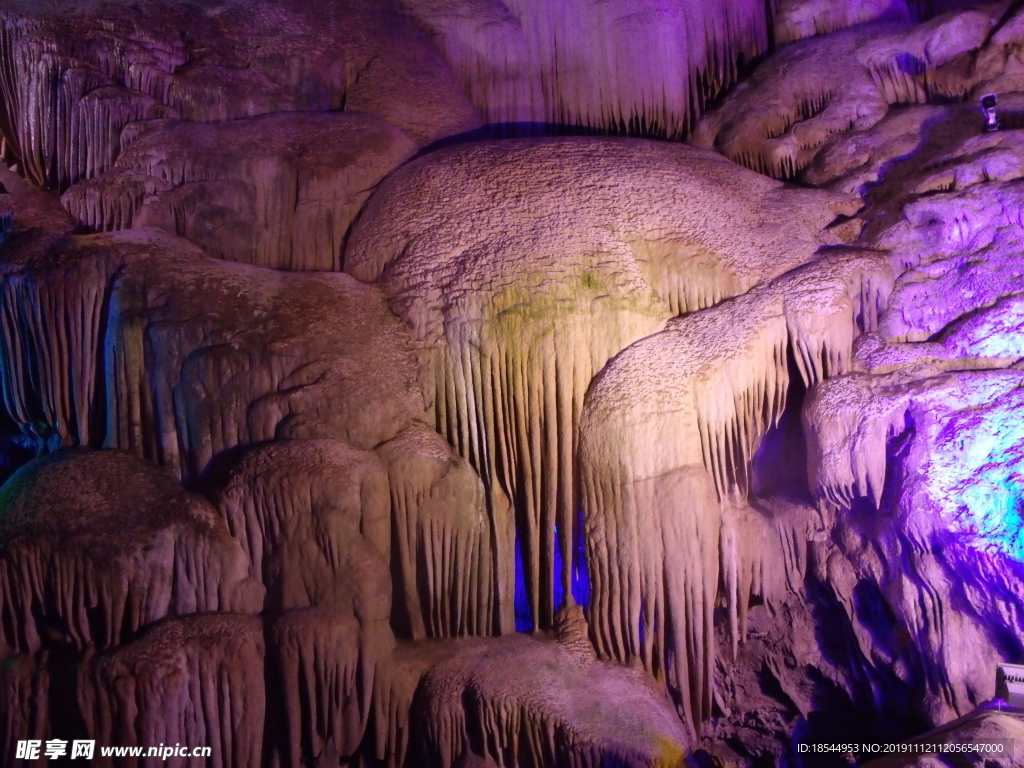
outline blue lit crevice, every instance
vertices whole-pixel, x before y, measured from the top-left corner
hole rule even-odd
[[[572,596],[576,604],[585,608],[589,605],[590,595],[589,573],[585,553],[585,544],[582,533],[583,529],[582,512],[579,512],[576,529],[573,536],[573,553],[570,582]],[[525,574],[522,559],[520,538],[517,533],[515,547],[515,584],[514,607],[516,631],[527,632],[533,631],[535,624],[530,609],[525,581]],[[565,593],[562,575],[565,564],[557,526],[554,528],[554,606],[557,611],[565,606]]]

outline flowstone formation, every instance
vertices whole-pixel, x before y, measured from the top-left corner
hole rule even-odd
[[[77,219],[95,230],[108,231],[153,225],[183,236],[217,258],[276,268],[310,270],[337,270],[345,234],[376,182],[416,151],[413,139],[387,123],[363,114],[333,113],[282,113],[213,124],[176,120],[154,121],[130,139],[122,133],[122,149],[110,172],[75,184],[64,194],[64,205]]]
[[[1019,737],[1023,719],[993,700],[996,664],[1024,659],[1024,104],[1024,15],[1018,5],[818,0],[706,3],[366,0],[54,1],[0,0],[0,748],[0,764],[35,765],[26,742],[97,741],[96,765],[206,765],[236,768],[801,765],[807,743],[944,742]],[[1001,130],[985,133],[976,98],[997,93]],[[204,759],[146,755],[157,744],[210,748]],[[946,758],[917,750],[881,765],[939,765]],[[103,747],[141,748],[142,757],[113,757]],[[1023,763],[998,754],[986,766]]]
[[[426,385],[437,428],[479,472],[492,497],[492,515],[504,519],[504,497],[511,499],[530,622],[549,629],[562,594],[572,600],[574,560],[580,533],[574,458],[580,418],[588,386],[607,361],[631,343],[661,329],[668,318],[715,304],[807,260],[821,245],[851,234],[846,227],[825,230],[841,214],[857,209],[848,196],[793,190],[741,170],[712,154],[683,146],[604,139],[480,143],[436,152],[394,173],[366,208],[348,243],[346,272],[381,285],[394,311],[408,323],[430,373]],[[504,545],[499,566],[511,570],[512,541]],[[779,214],[797,224],[784,229],[772,219]],[[512,518],[495,527],[511,534]],[[452,188],[466,190],[452,198]]]

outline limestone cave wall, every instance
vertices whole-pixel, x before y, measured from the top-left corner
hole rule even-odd
[[[541,768],[807,765],[806,744],[1016,739],[1024,719],[996,699],[996,665],[1024,662],[1024,15],[1020,2],[587,0],[0,0],[0,765],[38,765],[45,745],[95,740],[95,766]],[[106,754],[101,747],[209,747],[204,757]],[[947,765],[932,749],[876,765]],[[978,99],[996,94],[998,130],[987,130]],[[812,765],[865,764],[863,755],[828,754]],[[1024,765],[1024,756],[1001,755],[984,765]]]

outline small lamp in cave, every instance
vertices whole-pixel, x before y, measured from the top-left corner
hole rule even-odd
[[[985,118],[985,130],[988,132],[999,130],[999,125],[996,110],[997,99],[995,94],[989,94],[982,97],[981,102],[982,112]]]
[[[1008,664],[999,664],[996,670],[996,689],[995,694],[997,699],[1002,699],[1009,707],[1024,707],[1024,665]]]

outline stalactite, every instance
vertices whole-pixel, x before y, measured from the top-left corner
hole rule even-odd
[[[335,436],[361,448],[374,448],[425,415],[415,362],[400,322],[390,313],[379,291],[340,274],[291,275],[210,259],[186,241],[154,229],[86,236],[44,233],[53,218],[63,227],[70,222],[27,194],[17,196],[18,236],[30,245],[2,265],[7,278],[0,287],[0,359],[7,373],[0,383],[9,413],[24,433],[40,446],[89,445],[124,449],[169,468],[181,478],[197,478],[215,456],[236,446],[284,437]]]
[[[339,9],[335,4],[317,1],[287,6],[230,2],[214,16],[186,3],[166,4],[143,14],[124,4],[109,4],[102,9],[10,8],[0,12],[0,56],[4,63],[0,86],[4,118],[3,132],[26,177],[36,184],[62,190],[82,179],[93,178],[110,168],[121,148],[121,132],[132,122],[178,117],[203,122],[216,122],[294,110],[317,112],[345,109],[376,115],[408,133],[418,145],[479,127],[479,119],[436,52],[407,18],[376,4],[353,4]],[[188,35],[167,35],[171,24],[190,30]],[[280,21],[268,26],[261,21],[271,14]],[[257,48],[250,45],[253,37],[264,41]]]
[[[7,375],[2,377],[4,400],[8,412],[23,429],[41,443],[63,445],[83,445],[96,441],[95,408],[103,393],[97,390],[97,381],[101,378],[96,351],[102,347],[108,282],[117,266],[113,259],[102,258],[81,258],[82,254],[65,251],[60,263],[41,270],[29,265],[7,262],[0,268],[4,278],[0,284],[0,350]]]
[[[555,574],[554,551],[571,552],[576,523],[575,436],[585,392],[596,371],[628,344],[659,329],[669,315],[710,305],[808,260],[821,243],[820,231],[841,209],[850,212],[850,199],[807,190],[796,191],[740,170],[709,153],[671,144],[582,139],[485,143],[439,151],[399,169],[375,194],[355,227],[346,252],[346,270],[362,280],[380,282],[395,311],[409,323],[434,376],[427,388],[438,430],[481,475],[492,503],[493,527],[506,529],[492,500],[503,493],[512,500],[530,610],[536,624],[550,628],[554,613],[554,583],[570,595],[569,568]],[[783,232],[773,223],[784,209],[802,224]],[[512,562],[503,562],[504,578],[511,579]],[[763,408],[752,397],[745,410]],[[450,190],[466,190],[456,200]]]
[[[808,444],[808,469],[811,488],[820,497],[838,506],[850,507],[856,498],[865,497],[879,505],[886,473],[886,446],[888,439],[904,429],[909,392],[905,386],[863,374],[851,374],[821,384],[810,392],[803,411],[804,430]]]
[[[483,7],[457,3],[439,4],[407,0],[401,5],[431,33],[487,123],[543,123],[679,137],[685,134],[707,99],[736,80],[739,59],[752,60],[768,48],[768,19],[763,6],[731,1],[712,6],[674,1],[656,9],[640,10],[620,0],[600,3],[589,0],[574,0],[556,6],[536,0],[510,0]]]
[[[248,577],[249,561],[206,500],[183,491],[173,478],[127,454],[116,452],[64,451],[37,460],[22,468],[0,489],[1,527],[5,548],[0,564],[0,608],[4,648],[30,652],[40,649],[44,637],[54,633],[72,647],[81,649],[90,644],[104,649],[131,637],[142,627],[165,616],[216,610],[258,612],[263,602],[263,587]]]
[[[380,462],[372,453],[356,450],[337,440],[285,440],[250,450],[232,471],[215,500],[231,534],[238,539],[254,568],[254,577],[268,586],[268,607],[277,610],[323,604],[346,604],[367,611],[366,618],[386,622],[390,615],[390,605],[376,606],[370,596],[387,581],[386,566],[390,551],[388,479]],[[362,589],[367,590],[364,600],[357,596]]]
[[[0,748],[8,755],[17,755],[17,741],[33,739],[41,741],[50,737],[50,676],[44,665],[39,666],[31,655],[15,654],[0,660]]]
[[[337,270],[340,266],[342,243],[352,221],[378,181],[415,151],[416,143],[390,125],[367,115],[286,113],[213,124],[166,120],[134,137],[117,158],[114,172],[73,185],[61,198],[69,211],[81,221],[103,232],[152,224],[192,240],[211,256],[273,268],[299,270]]]
[[[580,458],[588,562],[591,566],[591,629],[599,653],[623,661],[636,657],[671,690],[681,714],[694,735],[710,713],[713,657],[713,610],[718,589],[721,515],[719,499],[735,483],[746,489],[749,462],[762,435],[781,413],[788,385],[785,320],[778,300],[759,313],[757,297],[744,296],[671,322],[665,331],[628,347],[600,374],[590,390],[581,423]]]
[[[391,543],[388,479],[379,459],[371,453],[354,449],[335,439],[278,441],[252,450],[240,461],[217,496],[217,503],[231,533],[238,538],[252,561],[255,575],[267,584],[267,610],[284,613],[270,622],[268,635],[278,689],[284,692],[282,740],[285,765],[297,767],[327,754],[350,756],[361,742],[369,714],[376,667],[388,657],[394,643],[389,623],[391,609],[388,561]]]
[[[859,332],[877,330],[879,317],[893,292],[894,274],[889,255],[883,252],[851,249],[836,249],[813,262],[778,279],[771,284],[783,298],[786,321],[793,356],[804,383],[808,386],[849,371],[852,363],[854,339]]]
[[[368,633],[350,613],[323,607],[287,611],[272,622],[269,631],[270,654],[274,660],[276,688],[282,692],[283,737],[280,742],[284,765],[298,768],[312,761],[325,761],[353,755],[362,741],[371,709],[371,701],[378,665],[384,666],[395,642],[386,626],[376,628],[376,634]]]
[[[106,343],[108,419],[107,444],[125,445],[175,469],[184,477],[197,477],[215,455],[235,446],[274,438],[335,436],[359,448],[371,448],[393,436],[423,412],[414,367],[400,328],[376,292],[341,274],[320,274],[285,278],[276,273],[202,259],[177,272],[172,261],[123,271],[111,290]],[[187,295],[207,312],[197,315],[179,303],[151,301],[153,282],[161,282],[169,295]],[[133,445],[133,430],[140,430],[142,445]],[[159,361],[155,368],[143,368],[145,360]]]
[[[432,666],[452,653],[452,641],[422,641],[414,643],[399,643],[387,662],[381,665],[375,678],[372,699],[372,729],[369,735],[375,757],[389,768],[401,768],[406,765],[413,733],[413,703],[423,677]]]
[[[170,185],[161,180],[135,171],[115,168],[97,180],[82,180],[72,186],[62,197],[65,207],[83,224],[96,231],[114,231],[133,228],[146,199],[171,190]]]
[[[746,638],[749,606],[752,598],[756,597],[766,601],[776,600],[783,595],[786,585],[800,584],[802,579],[795,578],[799,569],[799,561],[793,563],[791,554],[787,549],[786,526],[776,519],[751,506],[736,493],[724,502],[722,510],[719,547],[720,557],[721,591],[728,614],[728,626],[732,647],[732,659],[735,660],[739,643]]]
[[[120,131],[130,122],[172,116],[176,112],[149,94],[117,86],[112,74],[85,61],[63,44],[65,20],[46,20],[22,16],[9,9],[0,16],[3,31],[0,46],[5,64],[2,90],[7,126],[5,134],[27,177],[36,184],[54,187],[65,187],[78,179],[90,177],[107,169],[117,154]],[[151,58],[151,66],[174,67],[173,53],[169,62],[159,62]],[[137,54],[142,47],[137,43],[126,47],[126,56]]]
[[[765,432],[782,416],[789,384],[787,353],[805,354],[805,384],[847,370],[859,321],[870,326],[892,285],[892,270],[884,254],[836,249],[740,296],[668,322],[665,330],[633,344],[611,361],[590,386],[581,421],[579,454],[588,559],[592,579],[591,632],[600,654],[623,661],[636,658],[666,683],[694,735],[710,713],[713,648],[712,616],[721,573],[732,618],[733,643],[742,636],[743,613],[751,591],[758,591],[766,566],[753,562],[732,521],[722,522],[747,495],[751,461]],[[780,534],[773,558],[783,558],[785,540]],[[774,562],[767,569],[779,573]]]

